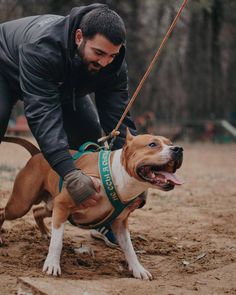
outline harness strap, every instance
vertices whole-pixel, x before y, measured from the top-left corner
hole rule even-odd
[[[79,148],[77,153],[72,156],[75,161],[83,155],[91,153],[96,151],[100,149],[98,162],[100,175],[104,189],[111,204],[113,208],[109,214],[102,220],[98,222],[87,224],[77,224],[73,219],[72,215],[69,216],[68,221],[73,225],[89,229],[97,228],[111,224],[116,217],[120,215],[122,211],[135,201],[138,197],[134,197],[131,201],[124,203],[121,201],[114,185],[112,178],[110,166],[110,160],[111,150],[101,150],[100,146],[92,142],[87,142]],[[60,178],[59,185],[59,191],[61,191],[64,179]]]
[[[110,164],[110,159],[111,151],[109,150],[101,150],[99,153],[99,157],[98,162],[100,175],[104,189],[109,200],[112,205],[113,208],[109,214],[102,220],[93,224],[79,224],[80,227],[90,229],[97,228],[111,224],[114,220],[114,219],[120,215],[122,211],[130,205],[138,198],[137,196],[128,202],[124,203],[121,201],[119,196],[114,185],[111,173]]]
[[[111,173],[109,172],[111,171],[110,166],[110,158],[111,152],[108,150],[104,151],[100,151],[99,154],[99,170],[103,186],[111,204],[118,211],[116,212],[120,212],[133,202],[136,197],[130,201],[126,203],[123,203],[120,199],[113,182]]]

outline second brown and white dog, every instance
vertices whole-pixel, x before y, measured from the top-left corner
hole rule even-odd
[[[60,259],[63,241],[64,226],[69,216],[72,216],[74,221],[79,224],[87,224],[97,222],[104,219],[112,211],[112,206],[107,197],[103,186],[101,184],[99,193],[101,197],[97,205],[84,209],[78,209],[64,187],[60,193],[58,187],[59,177],[51,168],[38,149],[29,143],[23,143],[18,139],[8,141],[10,141],[21,144],[31,152],[32,158],[28,161],[26,165],[19,173],[16,178],[11,196],[5,208],[0,210],[0,230],[4,221],[19,218],[26,214],[34,204],[38,204],[43,200],[46,206],[34,208],[34,216],[42,235],[48,235],[49,231],[44,223],[44,218],[52,216],[52,226],[51,239],[48,254],[43,267],[43,271],[50,275],[61,275]],[[112,152],[111,157],[111,173],[115,187],[122,202],[128,202],[141,193],[149,188],[156,188],[165,191],[173,189],[175,185],[179,185],[183,182],[173,173],[182,165],[183,150],[181,147],[175,146],[166,138],[160,136],[148,135],[144,135],[132,136],[127,129],[126,143],[123,148]],[[112,230],[123,252],[128,263],[129,268],[135,278],[144,279],[152,279],[152,275],[140,263],[133,248],[128,228],[128,217],[131,212],[139,206],[141,200],[138,199],[128,207],[116,218],[112,224]],[[76,161],[76,166],[83,170],[83,172],[92,177],[93,181],[101,183],[98,165],[98,152],[84,155]]]

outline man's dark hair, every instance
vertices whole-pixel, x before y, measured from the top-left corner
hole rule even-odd
[[[100,34],[107,38],[109,41],[115,45],[119,45],[125,43],[126,31],[125,26],[123,21],[119,15],[114,11],[106,7],[98,8],[91,11],[86,14],[82,19],[80,24],[80,28],[82,32],[84,37],[89,39],[93,38],[96,34]]]

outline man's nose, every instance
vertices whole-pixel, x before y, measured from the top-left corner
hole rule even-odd
[[[103,67],[104,67],[111,63],[113,59],[112,57],[104,57],[102,58],[98,61],[98,63],[99,65]]]

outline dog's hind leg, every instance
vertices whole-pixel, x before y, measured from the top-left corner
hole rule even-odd
[[[43,178],[41,177],[40,170],[33,167],[30,160],[26,165],[18,174],[15,180],[12,193],[4,209],[0,209],[0,230],[5,219],[6,220],[13,220],[19,218],[23,216],[31,209],[32,205],[41,201],[40,197],[42,194],[42,186]]]
[[[47,239],[50,238],[50,232],[48,228],[44,222],[44,218],[53,216],[52,215],[52,210],[49,209],[47,205],[46,203],[44,206],[37,207],[33,208],[33,214],[37,225],[42,235],[42,237]]]
[[[23,216],[31,209],[32,205],[41,201],[40,198],[43,194],[42,190],[43,180],[39,168],[34,164],[33,157],[26,165],[18,174],[15,180],[12,193],[5,207],[5,220],[13,220],[19,218]]]

